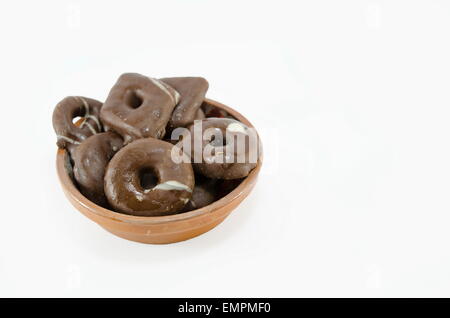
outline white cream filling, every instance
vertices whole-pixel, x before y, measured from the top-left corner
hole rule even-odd
[[[174,97],[175,105],[179,104],[180,96],[179,92],[172,87],[170,86],[166,83],[162,81],[159,82],[170,92],[170,89],[168,88],[171,88],[173,92],[172,96]]]
[[[174,89],[173,88],[174,94],[171,93],[167,87],[167,84],[166,84],[159,80],[154,78],[150,78],[151,81],[168,95],[170,95],[169,96],[175,104],[175,105],[178,104],[178,103],[180,96],[178,92]]]
[[[77,97],[77,99],[81,100],[84,106],[85,110],[85,116],[83,117],[86,117],[90,115],[89,106],[87,102],[84,98],[80,97]]]
[[[97,132],[92,126],[92,125],[85,120],[83,123],[87,124],[85,125],[88,126],[89,130],[91,131],[93,135],[97,134]]]
[[[242,133],[247,134],[246,129],[246,127],[239,123],[232,123],[227,126],[227,131],[238,133]]]
[[[174,180],[170,180],[163,183],[161,183],[150,189],[147,189],[143,192],[147,193],[154,190],[175,190],[192,192],[192,189],[191,189],[186,185]]]
[[[99,131],[101,131],[101,125],[97,117],[93,115],[85,115],[86,118],[91,119],[96,123],[98,130]]]
[[[85,124],[86,125],[87,125],[90,131],[94,134],[98,133],[97,132],[87,121],[88,119],[92,119],[95,121],[98,128],[98,131],[101,131],[101,126],[99,121],[96,116],[90,114],[89,104],[88,104],[86,100],[82,97],[77,96],[76,99],[82,102],[85,109],[85,112],[83,121],[80,126],[80,128],[83,128]]]
[[[179,92],[175,90],[175,100],[176,106],[179,102],[181,97],[179,93],[177,93]]]
[[[76,144],[77,145],[81,143],[77,141],[75,141],[75,140],[65,136],[59,135],[57,135],[57,139],[62,139],[72,144]]]

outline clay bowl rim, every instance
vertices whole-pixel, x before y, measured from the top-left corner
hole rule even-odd
[[[236,188],[226,195],[213,203],[202,208],[177,214],[164,216],[137,216],[120,213],[102,207],[89,200],[81,194],[72,181],[65,167],[65,162],[66,150],[62,149],[58,149],[56,159],[57,172],[62,186],[67,193],[76,201],[92,213],[105,218],[112,220],[126,223],[148,225],[153,224],[158,224],[188,220],[206,214],[211,213],[218,209],[228,205],[233,201],[239,198],[244,192],[244,188],[251,187],[258,175],[262,165],[262,150],[258,160],[257,165],[250,173]],[[211,105],[224,110],[237,119],[248,126],[254,128],[250,121],[237,111],[230,107],[211,99],[205,98],[204,102]]]

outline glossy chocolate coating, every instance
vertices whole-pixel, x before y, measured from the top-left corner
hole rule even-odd
[[[248,161],[249,157],[248,154],[250,150],[247,135],[245,138],[245,162],[239,163],[237,160],[238,151],[234,151],[234,157],[232,163],[207,162],[203,155],[201,163],[192,163],[195,171],[209,178],[222,179],[237,179],[242,178],[248,175],[252,169],[256,167],[256,162],[252,163]],[[229,124],[238,125],[244,130],[248,129],[248,127],[236,120],[228,118],[207,118],[202,121],[202,130],[200,135],[194,133],[194,124],[189,127],[192,140],[191,149],[191,160],[194,162],[194,154],[195,148],[193,140],[195,138],[200,138],[199,144],[202,144],[202,154],[203,154],[206,146],[214,143],[208,140],[204,140],[203,136],[203,132],[208,129],[219,129],[225,139]],[[214,152],[218,154],[225,154],[230,152],[231,143],[230,143],[215,145],[214,148]],[[240,132],[236,132],[235,134],[240,134]]]
[[[114,130],[122,136],[125,144],[137,139],[149,137],[158,138],[162,138],[165,133],[165,128],[171,116],[172,111],[179,100],[179,94],[173,88],[161,81],[138,74],[134,73],[127,73],[120,76],[118,80],[111,90],[101,110],[100,117],[106,128]]]
[[[176,163],[171,159],[172,144],[153,138],[146,138],[134,141],[123,148],[113,157],[107,168],[105,176],[105,193],[109,202],[117,211],[129,214],[143,216],[169,215],[180,212],[191,197],[195,181],[192,167],[190,163]],[[141,178],[144,171],[151,171],[157,179],[157,186],[147,189],[143,188]]]
[[[73,150],[72,157],[74,164],[73,171],[74,177],[82,194],[95,203],[104,206],[107,201],[104,192],[104,177],[107,164],[113,156],[122,146],[122,138],[114,132],[104,132],[89,137]]]
[[[58,147],[70,150],[75,146],[79,145],[83,140],[92,135],[102,131],[102,127],[99,119],[99,115],[102,103],[96,100],[90,98],[79,96],[69,96],[60,101],[55,108],[53,114],[52,119],[54,130],[57,136],[57,143]],[[75,125],[72,120],[77,117],[84,117],[79,125]]]
[[[171,143],[175,145],[180,140],[178,139],[172,139],[172,130],[170,130],[168,129],[165,136],[164,136],[163,140]],[[200,107],[197,112],[195,118],[195,120],[202,120],[206,118],[204,113],[202,109]]]
[[[180,96],[180,100],[179,102],[173,111],[169,124],[170,128],[185,127],[192,123],[196,119],[197,111],[199,110],[209,86],[208,82],[203,77],[174,77],[172,78],[162,78],[161,80],[169,85],[179,92]]]

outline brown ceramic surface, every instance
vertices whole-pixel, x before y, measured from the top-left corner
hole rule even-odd
[[[175,215],[147,217],[127,215],[109,210],[99,206],[85,198],[74,185],[65,168],[65,161],[66,151],[58,148],[56,161],[57,171],[65,195],[76,209],[108,231],[122,238],[143,243],[161,244],[170,243],[186,240],[207,232],[223,221],[248,195],[255,185],[262,163],[262,155],[256,168],[231,192],[217,201],[203,208]],[[231,115],[249,127],[253,127],[249,121],[235,110],[207,98],[205,102],[226,111]]]

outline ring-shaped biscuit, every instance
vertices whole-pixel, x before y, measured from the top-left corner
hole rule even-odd
[[[105,176],[105,193],[110,205],[118,211],[123,213],[141,216],[169,215],[181,211],[191,197],[195,181],[192,166],[189,162],[174,163],[171,156],[173,145],[167,142],[152,138],[144,138],[132,142],[117,152],[108,165]],[[144,173],[150,173],[156,178],[156,185],[152,187],[144,187],[142,181]]]
[[[54,110],[52,119],[54,130],[57,136],[57,144],[59,148],[69,148],[78,145],[89,136],[96,134],[102,131],[102,126],[99,117],[100,110],[102,106],[102,103],[96,100],[90,98],[79,96],[68,96],[58,103]],[[81,124],[77,125],[73,123],[73,119],[77,117],[83,117]]]
[[[245,177],[249,174],[252,169],[256,167],[260,149],[259,139],[256,132],[237,120],[228,118],[207,118],[201,121],[198,121],[189,127],[191,140],[190,155],[195,171],[207,177],[217,179],[237,179]],[[220,139],[210,138],[220,136]],[[195,145],[200,145],[200,149]]]
[[[107,131],[108,130],[113,130],[122,136],[124,140],[125,145],[137,139],[150,137],[160,139],[164,136],[166,126],[171,116],[172,112],[180,97],[179,93],[167,84],[159,80],[141,75],[136,73],[125,73],[120,76],[116,83],[112,88],[101,110],[100,117]]]

